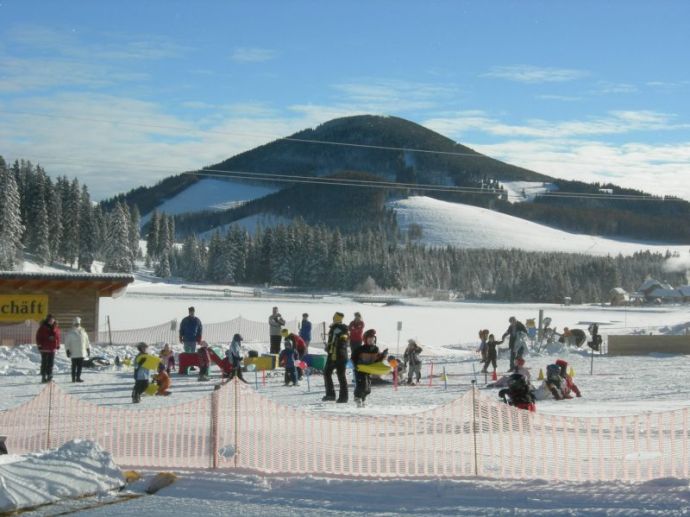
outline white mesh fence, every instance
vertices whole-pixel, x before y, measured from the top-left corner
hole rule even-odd
[[[99,331],[97,342],[105,344],[130,345],[140,342],[145,342],[150,344],[177,343],[179,334],[178,323],[174,320],[158,325],[144,328],[113,331]],[[203,339],[210,343],[229,343],[235,333],[241,334],[246,342],[269,342],[269,327],[268,322],[260,322],[238,317],[231,320],[203,325]],[[286,327],[293,331],[297,331],[298,325],[298,319],[286,321]]]
[[[352,477],[426,478],[480,476],[495,478],[573,480],[622,480],[639,481],[672,476],[688,477],[688,409],[628,416],[580,418],[529,413],[480,396],[473,389],[449,404],[419,414],[394,416],[322,415],[278,404],[253,391],[248,385],[232,382],[198,400],[159,409],[122,409],[95,405],[70,395],[51,382],[34,400],[0,414],[0,431],[8,436],[7,445],[11,452],[19,454],[54,447],[72,438],[97,440],[122,466],[180,468],[236,468],[262,473],[345,476]]]
[[[0,325],[0,345],[5,346],[10,346],[26,344],[31,344],[35,342],[35,335],[39,325],[37,321],[28,320],[24,322],[14,324]]]

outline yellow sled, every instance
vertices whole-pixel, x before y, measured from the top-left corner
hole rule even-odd
[[[381,362],[374,363],[368,364],[363,364],[357,365],[357,370],[361,372],[376,375],[385,375],[391,372],[392,368],[388,364]]]

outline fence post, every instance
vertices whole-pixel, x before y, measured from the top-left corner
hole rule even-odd
[[[238,424],[239,406],[239,377],[236,375],[234,378],[234,384],[233,388],[234,392],[234,456],[234,466],[237,467],[238,465],[238,458],[239,452],[238,448],[239,444],[238,435],[239,428]]]
[[[53,385],[55,384],[51,380],[48,387],[49,392],[48,411],[47,433],[46,438],[46,448],[49,449],[51,448],[51,431],[52,403]]]
[[[474,475],[478,477],[478,463],[477,440],[477,436],[478,428],[477,430],[476,412],[477,408],[476,403],[476,380],[471,380],[472,400],[472,417],[473,439],[474,465]]]
[[[112,348],[113,343],[112,338],[111,324],[110,320],[110,316],[108,314],[107,319],[108,332],[109,340],[109,344]]]
[[[211,397],[211,442],[212,452],[211,450],[212,458],[212,468],[217,470],[219,460],[218,456],[219,452],[219,432],[218,434],[219,417],[218,413],[219,409],[220,384],[215,384]]]

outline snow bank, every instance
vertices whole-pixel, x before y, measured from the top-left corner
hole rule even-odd
[[[82,497],[119,489],[125,485],[120,469],[113,463],[110,454],[104,451],[94,442],[82,440],[73,440],[54,450],[22,456],[11,455],[0,458],[0,513],[52,503],[62,499]]]

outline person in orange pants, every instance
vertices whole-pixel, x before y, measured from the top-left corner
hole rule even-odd
[[[169,388],[171,385],[171,380],[166,370],[165,364],[162,362],[159,363],[158,372],[156,376],[156,381],[158,385],[158,390],[156,393],[157,396],[167,396],[171,394]]]

